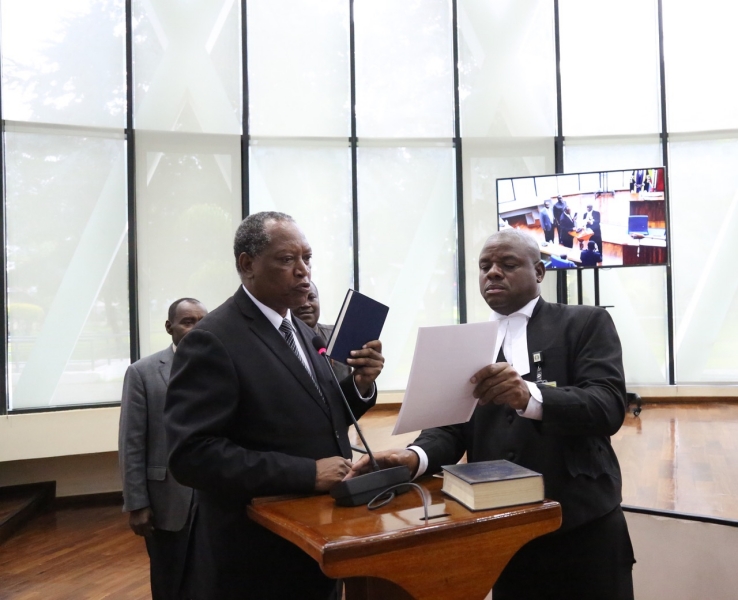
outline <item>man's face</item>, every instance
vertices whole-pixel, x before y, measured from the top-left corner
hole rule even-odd
[[[479,278],[480,292],[490,308],[503,315],[508,315],[518,310],[539,295],[539,285],[545,274],[545,268],[540,258],[534,260],[532,251],[520,240],[508,237],[494,236],[484,245],[479,258]]]
[[[550,201],[545,201],[544,204],[545,207],[548,208],[550,207]]]
[[[588,212],[592,212],[593,208],[593,205],[589,204],[587,206],[587,210]]]
[[[239,257],[242,280],[247,289],[261,302],[285,317],[288,309],[295,310],[307,302],[307,298],[310,291],[311,262],[312,250],[303,233],[295,223],[290,221],[272,221],[266,221],[265,228],[272,241],[259,256],[253,258],[243,252]]]
[[[184,301],[177,305],[175,312],[174,319],[171,323],[168,319],[165,323],[166,330],[172,337],[172,341],[177,346],[181,341],[207,313],[207,309],[202,304]]]
[[[308,294],[306,303],[302,305],[295,311],[295,315],[304,322],[311,328],[315,328],[316,325],[320,316],[320,305],[318,293],[316,286],[311,282],[310,287],[310,291]]]

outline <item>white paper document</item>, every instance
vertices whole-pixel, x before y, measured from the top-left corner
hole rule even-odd
[[[432,427],[463,423],[470,419],[477,402],[472,393],[475,386],[470,382],[470,378],[483,367],[496,361],[493,357],[498,326],[496,321],[481,323],[419,328],[413,360],[405,395],[393,433],[395,435]]]

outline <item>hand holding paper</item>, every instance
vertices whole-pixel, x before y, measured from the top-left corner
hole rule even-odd
[[[406,392],[393,435],[427,428],[466,422],[470,419],[477,402],[473,394],[475,385],[469,380],[481,370],[494,362],[494,350],[498,326],[497,322],[491,322],[435,327],[419,328],[416,346]]]

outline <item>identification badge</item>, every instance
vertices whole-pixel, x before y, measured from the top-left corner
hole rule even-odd
[[[543,381],[539,383],[541,383],[544,385],[551,387],[557,387],[557,383],[554,381]]]

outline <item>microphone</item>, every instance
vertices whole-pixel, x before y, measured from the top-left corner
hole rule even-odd
[[[405,466],[393,467],[384,470],[380,468],[365,438],[332,368],[326,352],[325,341],[317,334],[312,340],[312,345],[325,360],[334,382],[335,382],[348,413],[365,448],[371,463],[373,472],[351,478],[338,483],[330,490],[330,494],[339,506],[358,506],[369,502],[386,489],[396,485],[410,482],[411,476],[409,469]],[[410,487],[404,486],[395,491],[399,493],[407,491]]]

